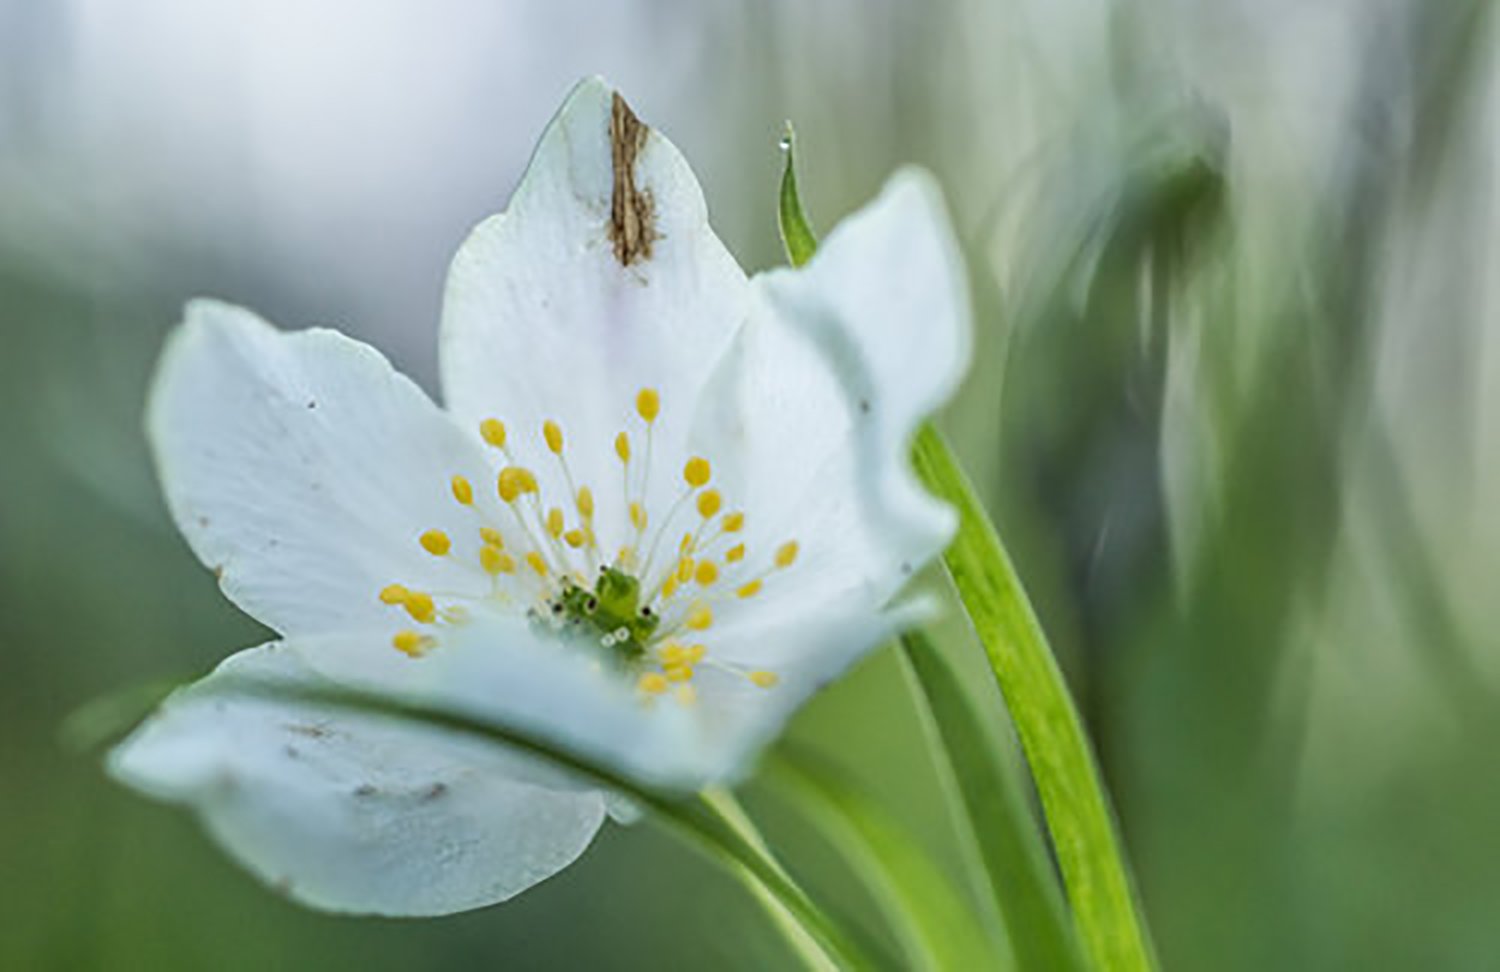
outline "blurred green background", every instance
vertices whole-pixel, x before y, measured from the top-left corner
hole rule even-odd
[[[780,263],[773,216],[781,120],[797,122],[804,197],[821,228],[866,199],[897,163],[922,162],[942,178],[967,249],[981,333],[973,374],[945,423],[998,518],[1069,675],[1099,752],[1166,969],[1500,969],[1500,784],[1496,700],[1500,668],[1500,258],[1495,31],[1488,4],[1466,0],[996,0],[665,3],[661,0],[372,3],[0,0],[0,875],[0,968],[778,968],[788,957],[740,889],[653,826],[608,827],[580,863],[512,903],[445,920],[410,922],[325,918],[267,893],[211,846],[187,815],[128,795],[58,740],[64,717],[90,698],[151,679],[190,677],[264,634],[227,604],[168,523],[139,431],[153,357],[186,296],[206,293],[249,304],[286,327],[328,322],[375,343],[431,389],[436,321],[445,262],[470,225],[503,205],[544,122],[578,75],[605,73],[695,164],[720,233],[749,270]],[[920,835],[941,867],[955,851],[909,702],[891,658],[880,655],[814,703],[794,727],[794,739],[836,761]],[[808,884],[878,925],[838,857],[762,786],[746,794]],[[957,658],[970,649],[960,629],[945,644]]]

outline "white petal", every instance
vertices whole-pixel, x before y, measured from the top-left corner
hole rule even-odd
[[[723,774],[718,755],[695,728],[695,714],[667,699],[646,703],[637,691],[634,678],[602,664],[602,656],[535,629],[526,620],[503,614],[484,614],[463,625],[442,630],[432,651],[414,660],[392,649],[388,639],[368,636],[338,636],[298,641],[295,648],[309,665],[334,681],[530,733],[612,768],[645,785],[691,792]]]
[[[709,227],[701,189],[676,148],[655,130],[646,130],[634,166],[623,166],[617,181],[611,134],[622,100],[598,79],[581,82],[549,126],[507,211],[478,225],[454,259],[444,301],[440,357],[447,405],[466,424],[496,416],[511,426],[518,457],[535,467],[549,496],[563,495],[553,460],[540,450],[539,428],[548,417],[562,422],[575,479],[592,487],[598,498],[600,530],[617,532],[626,524],[612,442],[617,431],[629,431],[640,455],[643,427],[633,407],[641,388],[658,389],[663,407],[654,431],[656,454],[681,462],[698,391],[745,315],[748,287],[742,272]],[[649,247],[629,251],[622,263],[613,230],[612,203],[645,199]],[[679,467],[654,474],[647,507],[660,510],[679,485]],[[599,539],[611,550],[621,538],[605,531]],[[623,189],[627,172],[638,194]]]
[[[458,564],[467,543],[478,544],[473,510],[461,508],[451,496],[451,475],[470,476],[481,503],[492,502],[489,468],[477,445],[374,349],[330,331],[279,332],[246,310],[202,299],[188,305],[185,322],[170,338],[154,384],[147,422],[163,486],[176,521],[200,559],[219,573],[224,591],[240,607],[283,634],[303,634],[391,623],[393,609],[379,603],[377,593],[390,582],[461,592],[486,589],[482,573]],[[449,558],[433,558],[418,545],[418,537],[430,527],[448,530],[457,546]]]
[[[243,676],[303,686],[325,685],[286,645],[270,645],[233,655],[210,677],[172,696],[163,708],[110,755],[110,770],[123,781],[154,796],[191,805],[226,849],[265,882],[303,903],[328,910],[389,915],[442,915],[505,900],[566,867],[586,848],[604,818],[604,799],[598,792],[537,782],[546,777],[502,749],[436,730],[295,702],[225,692],[225,684]]]
[[[834,230],[805,269],[772,271],[755,279],[756,309],[718,373],[700,423],[734,446],[725,474],[747,511],[748,570],[767,567],[775,547],[794,538],[802,550],[794,567],[768,576],[761,596],[725,611],[724,620],[767,612],[796,616],[862,590],[871,609],[880,607],[923,564],[941,551],[956,525],[953,512],[923,489],[910,467],[910,442],[919,425],[953,393],[968,361],[970,324],[963,264],[935,184],[920,171],[897,173],[877,199]]]

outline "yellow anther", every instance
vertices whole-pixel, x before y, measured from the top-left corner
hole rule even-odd
[[[648,423],[652,423],[660,412],[660,396],[655,389],[645,388],[640,391],[636,398],[636,409],[641,418]]]
[[[660,657],[663,665],[667,667],[684,664],[688,659],[688,649],[676,641],[668,643],[659,650]]]
[[[658,695],[666,692],[669,686],[667,678],[659,673],[652,672],[643,674],[638,681],[637,686],[640,691],[652,695]]]
[[[700,494],[697,500],[697,510],[702,518],[709,519],[716,515],[722,504],[722,498],[717,490],[709,489]]]
[[[506,426],[498,419],[490,418],[483,420],[480,424],[480,433],[485,442],[496,448],[504,448],[506,441]]]
[[[697,699],[697,693],[693,685],[689,684],[681,684],[677,688],[674,694],[679,703],[683,705],[692,705],[696,703]]]
[[[427,594],[419,592],[409,592],[403,604],[411,618],[420,623],[430,623],[436,618],[436,607],[432,597]]]
[[[647,513],[643,505],[638,501],[631,501],[629,508],[629,515],[632,526],[639,531],[645,529],[647,525],[648,519]]]
[[[545,576],[547,572],[547,565],[545,560],[538,551],[533,550],[526,554],[526,561],[537,574],[541,576]]]
[[[560,537],[563,533],[565,524],[563,511],[557,507],[552,507],[548,512],[546,518],[546,527],[549,534],[555,538]]]
[[[504,547],[504,542],[502,534],[497,530],[491,527],[486,526],[479,529],[479,534],[483,542],[487,545],[503,549]]]
[[[534,475],[528,470],[523,467],[515,466],[508,466],[501,470],[498,476],[498,492],[503,501],[507,503],[515,502],[520,496],[537,491],[537,484]]]
[[[749,673],[748,677],[752,683],[761,688],[770,688],[776,685],[779,681],[779,676],[774,672],[763,670],[759,670]]]
[[[675,576],[679,583],[686,583],[693,577],[695,565],[695,561],[690,557],[685,556],[680,559],[678,564]]]
[[[543,423],[543,433],[548,449],[555,454],[562,454],[564,442],[563,432],[556,421],[548,420]]]
[[[717,566],[712,561],[702,561],[697,565],[694,577],[697,584],[705,587],[711,585],[717,581],[719,574]]]
[[[661,591],[661,596],[665,599],[671,598],[675,593],[678,586],[678,582],[675,573],[664,582]]]
[[[762,582],[759,578],[749,582],[737,589],[736,596],[742,599],[747,599],[756,595],[762,589]]]
[[[693,533],[689,532],[684,534],[683,538],[679,545],[679,554],[686,554],[694,544],[694,537]]]
[[[435,556],[444,556],[451,550],[451,541],[447,534],[439,530],[430,530],[423,533],[419,539],[420,544],[426,551]]]
[[[692,667],[687,665],[670,665],[665,670],[664,674],[669,681],[676,682],[686,682],[692,680],[694,673]]]
[[[424,654],[433,644],[432,639],[415,631],[404,630],[397,633],[392,640],[393,647],[409,657],[416,658]]]
[[[460,475],[454,475],[451,481],[451,487],[454,498],[462,505],[472,505],[474,498],[474,493],[471,483],[464,477]]]
[[[589,487],[585,486],[579,488],[577,493],[576,502],[577,509],[581,516],[587,519],[593,516],[595,508],[593,495]]]
[[[711,468],[708,461],[700,457],[692,457],[685,465],[683,473],[684,479],[690,486],[697,488],[706,484],[711,476]]]
[[[686,659],[689,664],[698,664],[704,657],[706,653],[706,647],[701,644],[696,644],[688,647]]]
[[[721,523],[722,530],[727,533],[736,533],[743,529],[745,521],[745,513],[736,511],[725,515]]]
[[[781,546],[776,552],[774,560],[777,568],[787,568],[795,562],[799,552],[799,544],[795,541],[789,541]]]
[[[738,544],[725,553],[725,560],[730,563],[736,563],[740,561],[744,558],[746,552],[746,548],[744,544]]]
[[[513,573],[515,567],[515,561],[511,556],[498,548],[493,546],[486,546],[481,549],[479,554],[481,565],[486,572],[492,575]]]
[[[631,456],[631,448],[628,435],[623,431],[618,433],[615,439],[614,444],[615,451],[621,462],[628,463]]]
[[[388,605],[400,605],[405,603],[410,594],[407,588],[399,584],[392,584],[383,588],[379,593],[379,600]]]
[[[576,549],[581,548],[587,541],[587,535],[582,529],[573,529],[567,531],[563,534],[563,538],[570,548]]]
[[[686,624],[689,629],[696,630],[705,630],[712,626],[713,616],[711,608],[706,605],[698,605],[687,617]]]

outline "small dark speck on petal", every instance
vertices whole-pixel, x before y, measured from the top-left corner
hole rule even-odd
[[[291,759],[299,759],[301,755],[300,750],[291,745],[284,746],[284,752],[287,757]]]
[[[908,575],[912,573],[912,565],[908,562],[902,562],[900,566],[902,573]]]
[[[306,405],[307,409],[311,410],[316,408],[317,404],[315,400],[308,400]]]
[[[362,783],[353,790],[353,795],[357,797],[368,797],[373,796],[377,793],[377,789],[373,784],[367,783]]]
[[[438,799],[445,795],[448,791],[447,785],[442,782],[435,782],[421,795],[424,802]]]
[[[283,896],[290,896],[294,887],[294,883],[290,877],[283,876],[272,884],[272,891]]]
[[[869,414],[871,410],[871,405],[868,399],[861,399],[859,403],[859,409],[862,414]]]

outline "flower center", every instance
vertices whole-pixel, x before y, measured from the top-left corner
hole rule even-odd
[[[690,456],[681,467],[681,488],[664,510],[648,509],[655,427],[662,403],[655,389],[641,389],[635,399],[635,436],[626,428],[614,436],[613,451],[621,471],[621,529],[610,534],[626,538],[616,551],[604,552],[598,539],[595,495],[589,484],[577,482],[568,462],[565,433],[555,420],[542,423],[541,441],[557,468],[553,489],[566,489],[566,500],[549,497],[535,472],[516,460],[504,422],[492,417],[479,423],[480,438],[503,459],[494,480],[499,506],[481,501],[469,479],[455,474],[448,485],[453,500],[476,517],[472,537],[458,539],[434,528],[416,538],[428,555],[451,560],[486,578],[487,595],[419,591],[394,583],[379,591],[380,601],[402,611],[418,627],[397,631],[391,644],[408,657],[419,658],[438,647],[443,627],[467,623],[475,609],[524,612],[534,626],[552,635],[593,645],[612,666],[631,676],[644,699],[660,696],[674,688],[677,700],[689,704],[696,698],[695,677],[703,667],[769,688],[778,682],[775,672],[751,669],[712,657],[709,650],[716,606],[755,598],[777,573],[791,567],[799,556],[799,543],[789,539],[765,555],[753,556],[741,536],[747,519],[744,511],[726,508],[706,457]]]

